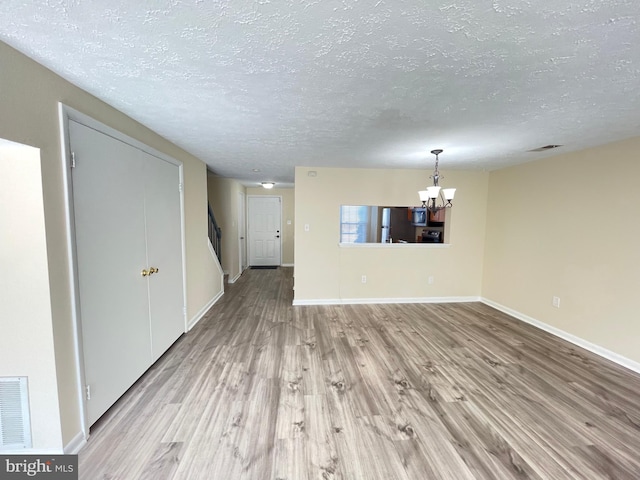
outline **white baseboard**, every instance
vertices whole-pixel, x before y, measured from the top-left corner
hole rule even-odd
[[[294,267],[294,264],[292,263],[290,264],[281,264],[281,267]]]
[[[196,325],[203,317],[207,312],[224,294],[224,288],[202,308],[188,323],[187,327],[187,331],[189,331],[196,326]]]
[[[235,283],[241,276],[242,275],[242,271],[235,276],[236,277],[230,278],[228,279],[228,283],[231,284]]]
[[[300,300],[294,299],[292,303],[293,306],[317,305],[335,305],[342,304],[342,301],[339,299],[304,299]]]
[[[470,296],[468,297],[414,297],[392,298],[370,298],[338,299],[302,299],[293,301],[293,306],[314,305],[339,305],[362,304],[391,304],[414,303],[457,303],[476,302],[482,300],[478,296]]]
[[[78,432],[68,444],[60,448],[30,448],[26,449],[22,448],[18,449],[5,449],[0,451],[4,455],[74,455],[78,453],[82,447],[87,443],[83,432]]]
[[[81,449],[87,442],[83,432],[79,432],[64,448],[64,454],[77,454]]]
[[[553,335],[558,337],[607,359],[637,373],[640,373],[640,363],[634,361],[574,335],[535,319],[484,297],[480,299],[483,303],[526,323],[530,324]]]

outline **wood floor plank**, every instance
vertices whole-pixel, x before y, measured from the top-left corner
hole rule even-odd
[[[365,416],[376,415],[380,413],[380,406],[384,404],[384,399],[378,393],[367,385],[356,362],[352,348],[346,338],[340,338],[334,340],[333,344],[340,364],[343,380],[333,383],[334,388],[338,389],[343,391],[345,396],[351,404],[353,411],[356,416]]]
[[[307,441],[307,466],[310,478],[333,479],[341,479],[346,478],[343,472],[344,468],[338,456],[336,442],[329,412],[329,406],[325,395],[307,395],[304,397],[305,429]]]
[[[540,478],[520,456],[517,452],[510,448],[502,436],[491,426],[490,422],[478,415],[478,411],[469,408],[469,402],[436,402],[431,403],[440,420],[454,440],[454,447],[477,478],[511,479],[516,478],[536,479]]]
[[[326,394],[325,385],[325,373],[323,367],[323,363],[320,350],[317,346],[314,335],[312,334],[313,330],[306,330],[302,344],[300,348],[301,357],[302,379],[302,385],[304,394],[309,395]]]
[[[294,346],[285,346],[282,358],[280,373],[279,377],[280,383],[280,397],[277,408],[276,433],[276,439],[298,438],[305,436],[305,401],[302,389],[302,377],[300,347]]]
[[[522,479],[640,479],[640,376],[480,303],[440,304],[292,306],[293,281],[291,268],[247,271],[189,333],[185,335],[92,427],[91,437],[79,456],[79,479],[107,479],[208,480],[212,478],[269,480]]]
[[[308,471],[307,451],[308,443],[304,438],[291,438],[289,439],[279,439],[275,441],[274,458],[271,476],[266,478],[270,478],[274,480],[308,480],[318,478],[309,476]]]
[[[364,421],[364,419],[357,419],[358,433],[358,440],[362,446],[362,450],[360,454],[363,459],[362,463],[364,476],[362,478],[382,480],[390,478],[401,480],[410,480],[406,470],[403,465],[399,451],[395,447],[394,442],[383,435],[379,429],[372,429]]]
[[[407,411],[407,424],[400,426],[408,439],[415,438],[423,454],[423,462],[428,464],[435,474],[434,478],[443,479],[474,479],[483,477],[476,477],[467,463],[468,459],[461,455],[455,447],[455,439],[441,423],[437,417],[430,414],[426,408],[421,408]]]
[[[142,464],[144,469],[139,476],[139,480],[155,480],[159,478],[172,478],[177,468],[181,458],[181,451],[184,445],[181,441],[174,443],[160,443],[149,459],[148,463]],[[131,475],[128,469],[126,475]]]

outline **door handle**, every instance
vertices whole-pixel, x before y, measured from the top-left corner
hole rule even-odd
[[[143,269],[141,273],[142,277],[146,277],[159,272],[159,269],[155,267],[150,267],[149,270]]]

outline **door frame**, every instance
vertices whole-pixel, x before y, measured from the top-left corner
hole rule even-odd
[[[71,311],[74,341],[74,354],[76,366],[76,377],[78,396],[81,414],[79,419],[82,432],[85,442],[89,437],[89,427],[85,396],[85,374],[81,319],[75,228],[74,221],[73,190],[71,174],[71,151],[69,131],[69,120],[75,121],[104,134],[178,167],[179,171],[179,178],[182,255],[181,261],[182,265],[183,313],[184,329],[187,333],[187,316],[186,249],[183,162],[167,155],[58,101],[58,111],[64,199],[64,209],[66,242],[69,273],[69,289],[71,301]]]
[[[242,274],[248,265],[247,237],[248,235],[247,216],[247,197],[244,192],[238,191],[238,217],[237,221],[238,237],[238,249],[239,275],[243,275]],[[244,249],[243,246],[243,228],[244,230]],[[243,264],[243,258],[244,256],[245,264]]]
[[[283,235],[282,228],[282,195],[247,195],[246,208],[246,218],[247,256],[247,267],[249,268],[250,260],[251,256],[249,252],[250,252],[251,241],[250,234],[251,234],[249,208],[250,201],[248,199],[256,197],[265,198],[279,198],[280,214],[280,223],[279,227],[280,233],[280,266],[282,266],[282,251],[283,253],[282,244]]]

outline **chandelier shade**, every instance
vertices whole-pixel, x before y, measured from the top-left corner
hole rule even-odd
[[[456,188],[446,188],[442,190],[445,200],[450,201],[454,199]]]
[[[441,187],[439,186],[431,186],[427,187],[427,195],[429,199],[434,199],[438,197]]]

